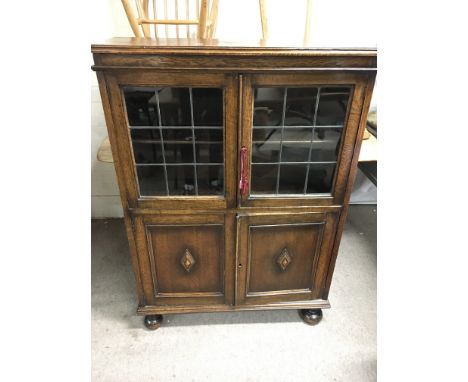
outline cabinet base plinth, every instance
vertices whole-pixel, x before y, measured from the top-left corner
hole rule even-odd
[[[147,328],[151,330],[155,330],[159,328],[161,325],[163,320],[163,316],[161,315],[146,315],[144,319],[144,323]]]
[[[176,305],[172,306],[166,305],[151,305],[139,306],[137,309],[137,314],[146,316],[147,315],[185,314],[190,313],[226,312],[241,311],[269,310],[288,309],[300,309],[304,310],[313,309],[326,309],[330,308],[329,300],[317,299],[316,300],[302,301],[294,301],[278,303],[258,304],[231,305],[225,304],[195,305]]]
[[[322,309],[302,309],[298,311],[300,316],[306,324],[311,325],[316,325],[321,321],[323,316]]]

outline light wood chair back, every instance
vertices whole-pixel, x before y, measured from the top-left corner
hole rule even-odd
[[[265,0],[259,0],[260,15],[262,28],[262,32],[263,40],[267,40],[269,36],[268,31],[268,25],[266,13],[266,5]],[[312,0],[307,0],[306,11],[305,27],[304,34],[304,38],[303,40],[305,45],[307,45],[309,41],[310,29],[310,23],[312,12]]]
[[[216,29],[218,10],[218,0],[131,0],[121,0],[132,30],[136,37],[153,37],[157,38],[162,37],[166,38],[171,37],[169,27],[171,25],[175,26],[175,37],[180,38],[184,37],[188,38],[192,37],[193,30],[191,27],[196,28],[196,37],[203,39],[207,38],[210,39],[214,36]],[[162,34],[159,25],[164,26]],[[133,2],[136,8],[136,12],[132,4]],[[173,9],[169,8],[173,5]]]

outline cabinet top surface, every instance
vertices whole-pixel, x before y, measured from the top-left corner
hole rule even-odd
[[[225,42],[214,39],[210,40],[190,39],[178,39],[174,38],[168,39],[134,38],[122,37],[113,38],[102,43],[92,45],[92,53],[134,54],[217,54],[239,56],[254,55],[303,56],[363,56],[374,57],[378,54],[375,48],[348,48],[301,46],[288,46],[284,43],[280,45],[272,41],[268,41],[246,42],[242,43],[236,42]]]

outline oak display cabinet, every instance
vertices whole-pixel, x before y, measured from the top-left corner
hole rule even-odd
[[[160,326],[163,314],[268,309],[298,309],[302,318],[309,324],[319,323],[323,308],[330,308],[328,296],[351,191],[376,72],[376,50],[289,48],[224,45],[216,41],[115,38],[103,44],[92,45],[92,49],[120,191],[138,297],[138,314],[145,315],[145,326],[154,329]]]

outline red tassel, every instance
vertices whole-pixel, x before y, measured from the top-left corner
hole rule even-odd
[[[245,196],[248,192],[249,187],[248,180],[247,157],[247,148],[244,146],[242,146],[240,152],[241,159],[240,168],[240,179],[239,186],[241,196]]]

